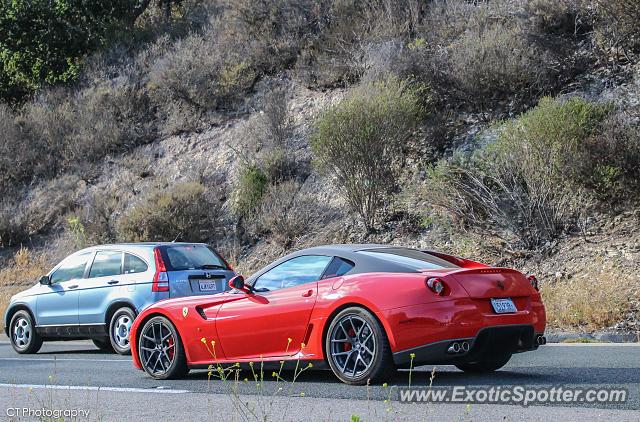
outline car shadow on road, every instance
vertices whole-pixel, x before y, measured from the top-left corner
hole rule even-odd
[[[38,355],[68,355],[79,354],[88,355],[86,354],[94,355],[115,356],[119,356],[114,352],[110,352],[104,351],[97,349],[73,349],[71,350],[68,349],[64,350],[50,350],[42,351],[38,352]]]
[[[449,366],[436,367],[432,386],[473,385],[553,385],[618,384],[640,384],[640,368],[559,368],[547,367],[525,368],[509,368],[490,373],[480,374],[465,373]],[[330,370],[316,370],[304,372],[296,379],[296,383],[303,383],[342,384]],[[423,367],[412,372],[411,378],[413,386],[425,386],[430,384],[431,371]],[[389,385],[405,386],[409,385],[409,370],[400,370],[395,376],[386,381]],[[191,380],[208,380],[208,371],[192,371],[187,378]],[[240,375],[239,379],[254,379],[251,371],[243,370]],[[281,377],[286,380],[292,380],[294,376],[293,371],[283,371]],[[272,371],[265,371],[264,376],[265,381],[272,380]]]

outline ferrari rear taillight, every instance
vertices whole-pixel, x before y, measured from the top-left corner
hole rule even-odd
[[[437,278],[430,278],[426,280],[426,285],[434,292],[439,295],[443,295],[444,293],[445,287],[444,283],[441,279]]]
[[[539,291],[539,286],[537,278],[533,275],[529,275],[527,278],[532,287],[537,291]]]
[[[164,262],[159,248],[154,248],[154,254],[156,269],[152,284],[152,292],[169,292],[169,281],[168,276]]]

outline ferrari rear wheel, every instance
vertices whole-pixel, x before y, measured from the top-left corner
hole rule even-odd
[[[507,353],[502,355],[496,356],[495,359],[476,362],[468,363],[460,363],[454,364],[457,368],[465,372],[474,373],[482,373],[495,371],[501,368],[507,364],[513,354]]]
[[[385,381],[385,378],[393,376],[395,369],[387,337],[382,327],[375,317],[368,311],[359,307],[350,307],[340,312],[331,322],[327,332],[325,347],[328,362],[335,375],[343,382],[353,385],[364,385],[368,382]]]
[[[187,374],[188,370],[184,348],[178,333],[173,324],[166,317],[156,316],[147,321],[141,329],[138,341],[138,355],[142,366],[145,371],[155,379],[175,379],[184,377]]]

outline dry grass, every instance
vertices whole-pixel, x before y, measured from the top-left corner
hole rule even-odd
[[[541,287],[541,293],[546,307],[548,324],[553,327],[567,329],[572,329],[576,328],[590,330],[610,327],[621,321],[625,320],[634,309],[634,303],[640,301],[640,281],[627,274],[619,274],[615,272],[610,272],[603,268],[600,274],[586,273],[582,276],[568,279],[561,279]]]
[[[0,269],[0,315],[4,316],[4,313],[11,297],[17,293],[33,285],[40,277],[48,272],[51,267],[50,257],[43,253],[34,252],[26,248],[22,248],[15,254],[12,262],[5,267]],[[3,318],[0,322],[0,326],[4,326]]]

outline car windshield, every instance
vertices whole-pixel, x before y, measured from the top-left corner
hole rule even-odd
[[[402,265],[409,267],[416,270],[429,269],[459,268],[457,265],[428,253],[413,249],[399,248],[382,248],[378,249],[374,249],[358,251],[360,253],[368,255]]]
[[[199,269],[228,269],[228,267],[222,259],[211,249],[205,245],[193,244],[195,245],[171,245],[162,247],[161,249],[165,263],[168,271],[177,271]]]

